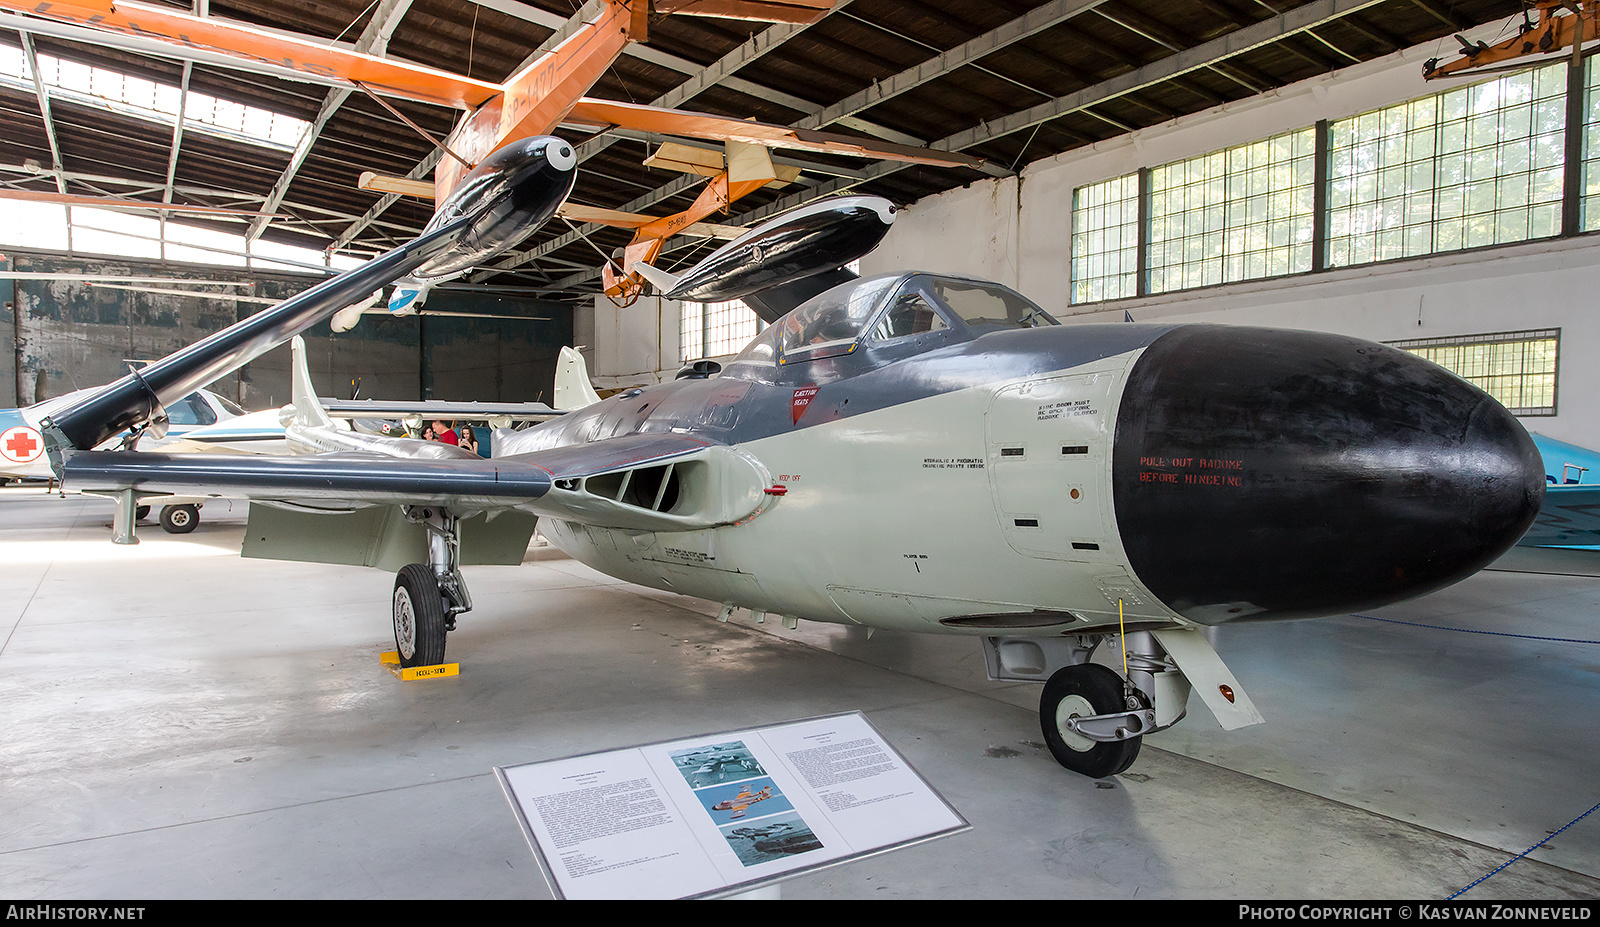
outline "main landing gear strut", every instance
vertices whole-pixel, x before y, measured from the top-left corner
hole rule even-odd
[[[402,667],[430,666],[444,663],[446,633],[455,629],[455,617],[472,609],[472,603],[459,569],[459,520],[454,514],[442,508],[429,506],[408,506],[403,509],[407,520],[423,525],[427,530],[430,563],[410,563],[397,574],[392,601],[392,614],[397,649]]]

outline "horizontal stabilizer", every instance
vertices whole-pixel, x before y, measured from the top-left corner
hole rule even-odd
[[[1542,503],[1533,524],[1517,544],[1524,547],[1560,547],[1600,545],[1600,485],[1549,485],[1545,489]]]
[[[634,264],[632,268],[654,286],[658,291],[665,293],[673,290],[680,284],[680,278],[670,273],[657,268],[651,264],[641,261]]]

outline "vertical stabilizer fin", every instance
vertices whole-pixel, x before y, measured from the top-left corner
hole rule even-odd
[[[302,337],[296,335],[291,341],[292,363],[291,404],[282,417],[286,426],[291,423],[304,427],[321,427],[333,429],[337,427],[316,396],[314,384],[310,376],[305,344]]]
[[[601,401],[588,376],[586,364],[581,354],[570,346],[562,346],[555,375],[553,408],[562,411],[568,411],[585,407]]]

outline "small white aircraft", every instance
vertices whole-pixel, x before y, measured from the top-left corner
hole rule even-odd
[[[54,480],[55,475],[44,452],[44,441],[39,429],[40,423],[52,413],[100,391],[104,387],[92,387],[51,398],[27,407],[0,410],[0,478]],[[175,440],[201,428],[226,422],[247,414],[245,410],[232,401],[208,390],[197,390],[167,407],[168,428],[162,441]],[[105,447],[118,443],[121,437],[113,437]],[[153,441],[145,447],[159,446],[159,442]]]
[[[624,392],[524,430],[496,432],[492,459],[468,459],[422,442],[353,434],[333,426],[303,382],[287,430],[301,457],[233,457],[92,451],[110,432],[137,425],[162,398],[240,364],[430,258],[430,235],[145,369],[144,381],[123,383],[52,417],[45,433],[68,485],[117,495],[122,513],[144,492],[210,492],[252,500],[245,556],[365,564],[397,571],[390,611],[403,664],[441,663],[446,633],[470,607],[462,565],[521,562],[535,523],[552,545],[612,577],[721,603],[724,620],[737,610],[865,627],[966,635],[981,641],[992,677],[1044,682],[1039,722],[1052,753],[1065,767],[1096,778],[1127,769],[1145,735],[1177,723],[1194,693],[1228,729],[1263,720],[1205,638],[1208,626],[1348,613],[1427,593],[1473,574],[1514,544],[1537,513],[1545,484],[1537,448],[1513,416],[1484,392],[1425,360],[1379,344],[1321,333],[1182,323],[1062,325],[1025,296],[996,283],[915,271],[857,279],[840,268],[881,240],[893,211],[858,196],[758,227],[665,285],[667,298],[750,298],[771,323],[727,368],[700,361],[671,382]],[[519,192],[494,201],[529,205],[538,197]]]
[[[189,437],[205,440],[212,447],[239,447],[239,442],[251,442],[251,452],[284,451],[281,425],[272,433],[263,434],[251,421],[244,409],[222,396],[202,388],[166,406],[167,428],[164,437],[150,436],[144,446],[149,449],[168,448]],[[48,461],[39,424],[52,413],[98,392],[102,387],[79,390],[22,408],[0,409],[0,480],[8,479],[53,481],[57,478]],[[135,516],[142,518],[158,507],[158,519],[164,530],[174,534],[189,533],[198,525],[202,498],[169,496],[142,500]],[[112,448],[123,441],[119,434],[102,443],[101,448]]]

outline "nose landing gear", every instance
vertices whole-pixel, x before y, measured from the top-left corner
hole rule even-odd
[[[1115,775],[1129,768],[1138,755],[1144,736],[1170,727],[1185,716],[1191,691],[1200,691],[1203,700],[1229,729],[1261,720],[1199,631],[1173,629],[1122,633],[1092,632],[1060,637],[984,637],[983,642],[988,675],[992,680],[1044,682],[1039,711],[1041,731],[1052,755],[1063,767],[1095,779]],[[1194,690],[1194,680],[1203,681],[1205,688]],[[1212,703],[1225,699],[1226,707]]]
[[[1143,734],[1154,727],[1154,716],[1147,699],[1112,670],[1093,663],[1069,665],[1055,672],[1045,685],[1040,704],[1041,725],[1046,744],[1057,761],[1066,768],[1095,779],[1124,772],[1137,759]]]

